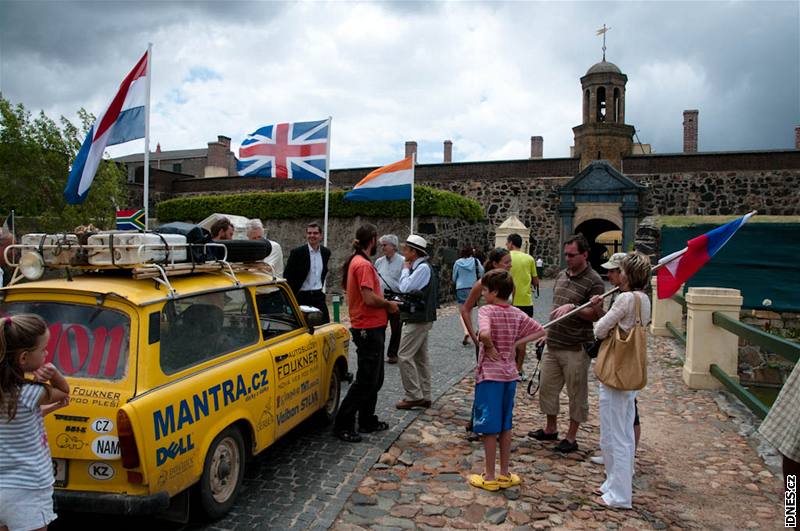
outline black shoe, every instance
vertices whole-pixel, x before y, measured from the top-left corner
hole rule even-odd
[[[562,439],[556,447],[555,449],[560,452],[565,453],[570,453],[579,449],[577,441],[571,442],[566,439]]]
[[[558,439],[558,432],[547,433],[542,429],[537,429],[528,433],[528,436],[541,441],[549,441]]]
[[[389,425],[385,422],[379,421],[374,424],[366,426],[359,426],[358,431],[360,433],[370,433],[389,430]]]
[[[353,443],[362,441],[362,437],[357,433],[351,430],[344,429],[342,430],[335,430],[334,435],[341,440],[347,442]]]

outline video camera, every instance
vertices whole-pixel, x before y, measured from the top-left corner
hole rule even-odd
[[[400,312],[412,314],[425,308],[425,302],[423,293],[420,291],[415,291],[407,293],[398,292],[386,289],[384,292],[384,296],[386,300],[397,302]]]

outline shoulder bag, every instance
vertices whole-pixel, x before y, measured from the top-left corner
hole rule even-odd
[[[602,343],[594,368],[594,373],[598,380],[609,387],[619,390],[630,391],[643,389],[647,382],[646,333],[641,321],[641,304],[639,295],[634,292],[635,302],[635,312],[636,320],[634,325],[625,338],[622,337],[623,333],[617,325]]]

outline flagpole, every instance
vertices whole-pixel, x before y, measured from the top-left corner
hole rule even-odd
[[[145,230],[147,230],[149,221],[149,154],[150,104],[150,98],[152,71],[152,43],[148,43],[147,56],[147,70],[146,87],[145,110],[145,131],[144,154],[144,173],[143,192],[144,214],[144,222]]]
[[[416,155],[415,151],[412,155],[412,171],[411,190],[410,221],[410,234],[414,234],[414,193],[415,177]]]
[[[329,199],[330,169],[330,152],[331,130],[332,117],[329,115],[328,122],[328,132],[326,146],[326,179],[324,205],[324,225],[323,246],[327,246],[328,236]]]
[[[15,212],[14,208],[11,211],[11,223],[12,243],[16,243],[16,239],[15,235],[16,231]]]
[[[545,329],[573,315],[590,306],[591,306],[591,301],[589,301],[575,308],[569,312],[543,325]],[[688,251],[688,246],[682,250],[678,252],[668,261],[656,265],[651,269],[651,273],[656,271],[677,259]],[[618,286],[602,294],[601,297],[604,298],[614,293],[618,292],[620,289]],[[587,263],[587,267],[590,267]]]

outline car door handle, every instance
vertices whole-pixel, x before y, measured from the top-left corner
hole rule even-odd
[[[275,361],[278,362],[285,360],[287,357],[288,359],[288,354],[284,354],[284,355],[277,356],[275,357]]]

